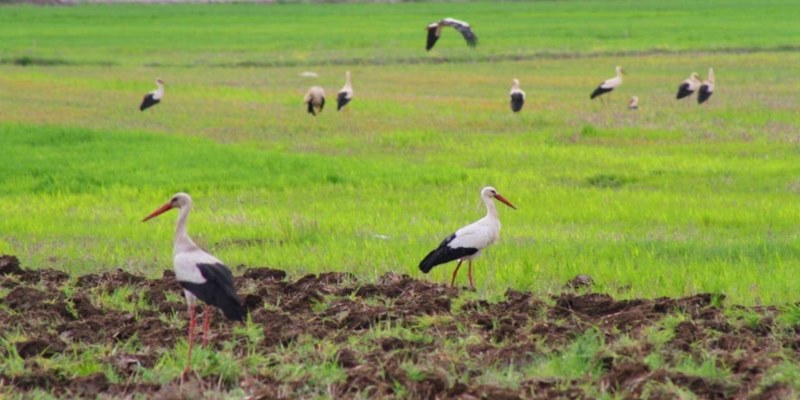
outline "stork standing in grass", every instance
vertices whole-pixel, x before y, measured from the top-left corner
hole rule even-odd
[[[210,333],[209,327],[212,313],[211,305],[219,308],[229,320],[242,321],[245,315],[245,311],[241,299],[235,291],[232,272],[220,260],[199,248],[188,235],[186,226],[189,213],[192,205],[192,201],[189,195],[184,193],[177,193],[166,203],[145,218],[142,222],[147,221],[173,208],[179,209],[179,216],[177,222],[174,240],[174,269],[177,280],[184,290],[190,316],[189,333],[188,341],[189,345],[188,355],[184,374],[190,372],[192,347],[196,322],[195,317],[195,303],[198,298],[206,303],[203,327],[204,334],[203,345],[207,344]]]
[[[487,212],[486,216],[477,221],[458,230],[446,238],[437,248],[432,251],[420,262],[419,267],[423,273],[428,273],[434,266],[455,260],[459,260],[452,276],[451,287],[453,287],[458,272],[463,261],[468,261],[468,274],[470,287],[474,288],[472,272],[472,260],[480,255],[483,250],[498,240],[501,226],[493,199],[500,201],[513,209],[517,209],[509,201],[499,194],[495,188],[488,186],[481,190],[480,196],[486,206]]]
[[[708,100],[713,94],[715,82],[715,78],[713,68],[709,68],[708,75],[707,79],[703,81],[699,89],[698,96],[698,104],[701,104]]]
[[[520,89],[518,79],[513,79],[513,84],[510,93],[510,103],[512,111],[515,113],[519,112],[522,108],[524,104],[525,98],[525,92]]]
[[[636,96],[632,96],[632,97],[629,102],[628,109],[631,110],[638,110],[638,106],[639,98]]]
[[[145,95],[140,105],[140,111],[144,111],[144,110],[153,106],[159,103],[163,97],[164,93],[164,83],[160,78],[156,80],[157,88],[150,92]]]
[[[622,75],[624,71],[621,66],[616,66],[615,70],[616,72],[616,76],[612,78],[606,80],[599,85],[591,94],[590,99],[593,99],[604,94],[611,92],[622,84]]]
[[[428,35],[427,36],[426,50],[430,51],[434,46],[440,37],[443,26],[449,26],[454,28],[460,32],[466,41],[469,47],[476,47],[478,43],[478,39],[467,22],[457,20],[450,18],[446,18],[437,22],[433,22],[427,26]]]
[[[323,88],[319,86],[312,86],[309,90],[305,96],[304,101],[307,105],[307,112],[315,116],[322,111],[325,104],[325,93]]]
[[[681,99],[690,96],[699,88],[702,83],[699,76],[695,71],[690,76],[679,85],[678,91],[676,95],[676,99]]]
[[[337,96],[337,111],[343,108],[352,100],[353,96],[353,91],[351,81],[351,75],[350,71],[346,71],[346,81],[344,86],[339,92]]]

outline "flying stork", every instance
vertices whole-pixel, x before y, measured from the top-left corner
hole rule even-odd
[[[713,68],[709,68],[708,74],[708,78],[702,82],[702,84],[699,89],[698,96],[698,104],[701,104],[708,100],[713,94],[715,82],[715,78]]]
[[[351,81],[351,75],[350,71],[346,71],[346,81],[344,86],[339,92],[337,98],[337,111],[343,108],[352,100],[353,96],[353,91]]]
[[[245,311],[241,299],[236,292],[231,271],[223,262],[199,248],[188,235],[186,226],[188,217],[192,204],[191,197],[185,193],[177,193],[166,203],[144,218],[142,222],[147,221],[174,208],[178,208],[179,212],[174,239],[174,269],[176,278],[183,289],[188,305],[188,310],[190,317],[188,340],[189,346],[188,355],[184,374],[190,372],[192,347],[196,322],[195,317],[195,303],[198,298],[206,303],[203,327],[204,334],[203,345],[207,344],[209,337],[209,326],[212,312],[211,305],[220,309],[229,320],[242,321],[245,315]]]
[[[141,112],[142,111],[159,103],[163,97],[164,93],[164,84],[160,78],[156,80],[157,89],[154,90],[148,93],[144,96],[139,108]]]
[[[597,97],[606,93],[609,93],[622,84],[622,75],[624,72],[621,66],[616,66],[615,70],[616,72],[616,76],[612,78],[606,80],[599,85],[591,94],[590,99],[593,99]]]
[[[325,104],[325,93],[323,88],[319,86],[312,86],[309,90],[305,96],[304,101],[307,105],[307,112],[315,116],[322,111]]]
[[[428,254],[419,264],[419,268],[423,273],[427,273],[435,266],[455,260],[459,260],[452,276],[451,287],[453,287],[459,269],[463,261],[468,260],[468,274],[470,287],[474,288],[472,273],[472,260],[480,255],[482,250],[494,243],[498,240],[501,226],[493,199],[500,201],[513,209],[517,209],[508,200],[499,194],[495,188],[488,186],[481,190],[480,194],[487,210],[486,216],[477,221],[458,230],[449,236],[435,249]]]
[[[426,50],[428,51],[432,49],[442,33],[442,27],[447,26],[451,26],[460,32],[466,41],[469,47],[475,47],[478,43],[478,39],[467,22],[457,20],[450,18],[446,18],[437,22],[433,22],[427,26],[427,30],[428,34],[427,39]]]
[[[689,96],[695,92],[699,88],[702,83],[699,76],[695,71],[690,76],[690,77],[683,81],[679,87],[676,95],[676,99],[681,99]]]
[[[510,93],[510,103],[512,111],[516,113],[520,111],[524,105],[525,97],[525,92],[519,88],[519,83],[518,79],[513,79],[513,84]]]

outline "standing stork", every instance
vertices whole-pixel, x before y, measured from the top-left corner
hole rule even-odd
[[[478,39],[467,22],[457,20],[450,18],[446,18],[437,22],[433,22],[427,26],[428,35],[427,36],[426,50],[430,51],[438,40],[444,26],[449,26],[454,28],[460,32],[466,41],[469,47],[476,47],[478,43]]]
[[[515,78],[510,92],[510,103],[512,111],[515,113],[519,112],[522,108],[524,104],[525,98],[525,92],[520,89],[518,79]]]
[[[616,76],[612,78],[606,80],[599,85],[591,94],[590,99],[593,99],[603,94],[611,92],[622,84],[622,75],[624,72],[621,66],[616,66],[615,70],[616,72]]]
[[[144,96],[139,108],[141,112],[142,111],[159,103],[163,97],[164,93],[164,83],[160,78],[156,80],[157,88]]]
[[[458,230],[449,236],[435,249],[428,254],[419,264],[419,268],[423,273],[427,273],[435,266],[455,260],[459,260],[452,276],[451,287],[453,287],[459,268],[464,260],[468,260],[468,274],[470,287],[474,288],[472,273],[472,260],[480,255],[482,250],[494,243],[498,240],[501,226],[495,205],[492,200],[496,199],[515,210],[517,208],[497,192],[495,188],[488,186],[481,190],[480,194],[487,210],[486,216],[477,221]]]
[[[350,71],[346,71],[346,81],[344,86],[339,92],[337,98],[337,112],[343,108],[352,100],[353,96],[353,91],[351,81],[351,75]]]
[[[628,107],[629,110],[638,110],[638,104],[639,100],[638,96],[632,96],[632,97],[629,102]]]
[[[166,203],[143,219],[143,223],[173,208],[178,208],[179,212],[174,239],[174,269],[177,281],[183,287],[188,306],[188,311],[190,315],[189,334],[189,351],[184,374],[190,372],[192,347],[196,322],[195,317],[195,303],[198,298],[206,304],[203,328],[204,332],[203,345],[207,344],[209,337],[209,326],[212,312],[211,305],[220,309],[228,319],[241,322],[246,314],[241,299],[235,291],[232,273],[220,260],[199,248],[188,235],[186,225],[192,203],[191,198],[187,193],[177,193]]]
[[[325,104],[325,93],[323,88],[319,86],[312,86],[309,90],[305,96],[304,101],[307,105],[307,112],[315,116],[322,111]]]
[[[699,75],[694,71],[690,76],[679,85],[678,91],[676,95],[676,99],[681,99],[689,96],[693,94],[701,85],[701,81]]]
[[[708,74],[708,78],[702,82],[702,84],[699,89],[698,96],[698,104],[701,104],[708,100],[713,94],[715,82],[715,78],[713,68],[709,68]]]

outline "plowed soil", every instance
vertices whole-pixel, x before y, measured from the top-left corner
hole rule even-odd
[[[303,335],[339,346],[335,358],[345,377],[321,390],[334,398],[383,397],[489,399],[540,398],[590,398],[605,392],[623,398],[670,398],[691,393],[701,398],[784,398],[795,394],[790,383],[777,379],[772,371],[781,364],[797,362],[800,340],[791,326],[777,322],[781,310],[772,307],[722,307],[723,297],[702,294],[681,298],[619,300],[568,284],[560,295],[544,297],[510,290],[499,301],[487,301],[445,286],[390,273],[373,282],[361,282],[347,273],[325,273],[288,281],[286,272],[265,268],[252,268],[239,271],[236,282],[253,322],[264,330],[258,350],[266,354],[291,345]],[[0,371],[0,388],[17,394],[39,389],[60,397],[124,397],[135,393],[162,398],[192,398],[210,389],[239,390],[255,399],[292,398],[318,390],[311,379],[282,379],[269,372],[277,366],[266,365],[236,382],[220,382],[220,377],[193,375],[181,383],[178,378],[166,384],[142,381],[137,370],[151,368],[185,336],[187,326],[168,323],[176,313],[183,318],[186,308],[173,274],[166,270],[161,279],[147,279],[121,271],[75,277],[50,269],[21,269],[15,256],[0,257],[0,333],[13,347],[0,348],[0,357],[8,358],[13,350],[24,360],[24,372]],[[113,366],[116,378],[97,373],[82,377],[50,371],[48,361],[91,344],[110,347],[135,335],[145,349],[139,354],[112,354],[102,361]],[[603,349],[585,353],[585,363],[592,367],[577,374],[551,373],[537,375],[535,367],[569,352],[586,332],[594,332]],[[133,313],[99,307],[93,296],[127,285],[144,294],[149,309]],[[216,315],[211,346],[234,340],[234,352],[248,352],[244,338],[232,334],[233,325]],[[354,345],[354,338],[369,337],[371,331],[387,324],[421,335],[425,340],[375,335],[371,346]],[[518,379],[495,382],[486,378],[485,369],[519,371]],[[466,352],[454,354],[455,343],[462,343]],[[707,369],[686,367],[711,362]],[[19,339],[7,339],[13,331]],[[412,374],[407,365],[418,366]]]

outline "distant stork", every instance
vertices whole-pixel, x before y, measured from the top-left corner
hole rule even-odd
[[[351,81],[351,75],[350,71],[346,71],[346,81],[344,86],[339,92],[337,98],[337,111],[340,110],[348,104],[352,100],[353,96],[353,91]]]
[[[145,95],[140,106],[140,111],[144,111],[146,109],[159,103],[163,97],[164,93],[164,83],[160,78],[156,80],[157,89],[150,92]]]
[[[699,87],[701,85],[701,81],[698,74],[694,71],[690,76],[690,77],[683,81],[679,87],[676,95],[676,99],[681,99],[689,96],[695,92]]]
[[[606,93],[609,93],[622,84],[622,75],[624,72],[621,66],[616,66],[615,70],[616,72],[616,76],[612,78],[606,80],[599,85],[591,94],[590,99],[593,99],[597,97]]]
[[[322,111],[325,104],[325,93],[323,88],[319,86],[312,86],[309,90],[305,96],[304,101],[307,105],[307,112],[315,116]]]
[[[433,22],[427,26],[428,35],[427,38],[426,50],[428,51],[432,49],[439,38],[440,37],[443,26],[451,26],[460,32],[465,39],[469,47],[475,47],[478,43],[478,39],[467,22],[457,20],[450,18],[446,18],[437,22]]]
[[[525,92],[520,89],[518,79],[513,79],[513,84],[510,93],[510,103],[512,111],[516,113],[520,111],[524,105],[525,97]]]
[[[496,208],[492,199],[496,199],[512,208],[517,209],[511,203],[497,192],[493,187],[487,186],[479,193],[487,209],[487,213],[485,217],[458,230],[449,236],[434,250],[429,253],[419,264],[419,269],[424,273],[428,273],[434,266],[455,260],[459,260],[452,276],[451,287],[453,287],[456,276],[463,261],[467,259],[469,267],[468,274],[470,287],[474,288],[472,273],[472,260],[480,255],[482,250],[494,243],[498,240],[501,226]]]
[[[143,223],[173,208],[178,208],[179,212],[174,239],[174,269],[177,281],[183,287],[190,315],[188,356],[184,374],[190,372],[192,347],[194,338],[195,320],[195,303],[198,298],[206,303],[203,328],[204,330],[203,345],[207,344],[209,337],[209,328],[212,311],[210,305],[220,308],[229,320],[242,321],[245,315],[245,311],[241,299],[235,291],[232,273],[220,260],[199,248],[188,235],[186,225],[192,202],[190,196],[185,193],[177,193],[166,203],[142,220]]]
[[[638,110],[638,106],[639,98],[636,96],[632,96],[632,97],[630,100],[628,107],[629,110]]]
[[[709,68],[708,75],[708,79],[704,80],[701,86],[698,93],[698,104],[701,104],[708,100],[712,95],[714,90],[715,80],[713,68]]]

